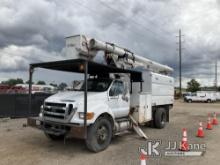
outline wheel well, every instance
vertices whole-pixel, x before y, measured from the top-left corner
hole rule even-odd
[[[103,118],[108,118],[112,125],[112,128],[114,128],[114,121],[112,117],[109,113],[105,113],[101,114],[98,118],[105,117]]]

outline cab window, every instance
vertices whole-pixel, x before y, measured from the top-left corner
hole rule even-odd
[[[87,88],[88,92],[102,92],[106,91],[109,87],[112,81],[111,79],[88,79],[88,81]],[[85,82],[79,90],[80,91],[84,91],[85,86]]]
[[[109,92],[109,96],[116,96],[120,95],[124,93],[124,86],[123,82],[119,81],[114,81]]]

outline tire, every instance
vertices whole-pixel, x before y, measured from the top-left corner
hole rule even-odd
[[[211,100],[209,99],[208,98],[207,103],[211,103]]]
[[[63,140],[64,139],[64,135],[59,135],[59,136],[51,134],[45,133],[46,137],[51,140],[56,141]]]
[[[164,108],[158,108],[155,113],[154,124],[156,128],[161,129],[165,127],[166,123],[166,112]]]
[[[186,101],[189,103],[192,103],[192,100],[190,99]]]
[[[112,125],[109,119],[104,117],[100,117],[102,118],[98,118],[94,124],[88,127],[86,143],[88,149],[93,152],[99,152],[104,150],[108,147],[111,142],[112,136]]]
[[[153,120],[152,119],[149,123],[149,125],[151,128],[155,128],[155,121]]]

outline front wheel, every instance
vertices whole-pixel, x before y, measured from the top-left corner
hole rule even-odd
[[[103,118],[98,118],[94,124],[88,127],[86,143],[88,149],[94,152],[99,152],[107,148],[109,145],[111,141],[112,135],[112,125],[110,121],[106,118],[105,118],[101,117]]]
[[[207,103],[211,103],[211,100],[209,99],[208,98]]]

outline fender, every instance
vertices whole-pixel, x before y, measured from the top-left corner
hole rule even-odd
[[[93,119],[89,120],[87,120],[87,125],[89,125],[93,124],[96,120],[98,118],[103,114],[105,113],[109,114],[112,118],[114,121],[115,117],[108,105],[107,105],[105,101],[101,102],[102,103],[95,101],[93,101],[88,103],[88,110],[86,111],[90,112],[94,112],[94,116]],[[76,123],[83,124],[84,122],[84,120],[79,118],[79,115],[75,114],[71,120],[70,122],[72,123]]]
[[[88,122],[91,124],[95,122],[97,118],[99,118],[102,114],[106,113],[110,115],[114,121],[115,117],[108,105],[104,103],[100,104],[97,104],[97,102],[94,102],[90,104],[92,105],[87,107],[91,107],[93,108],[89,108],[88,111],[90,112],[94,112],[94,118]]]

